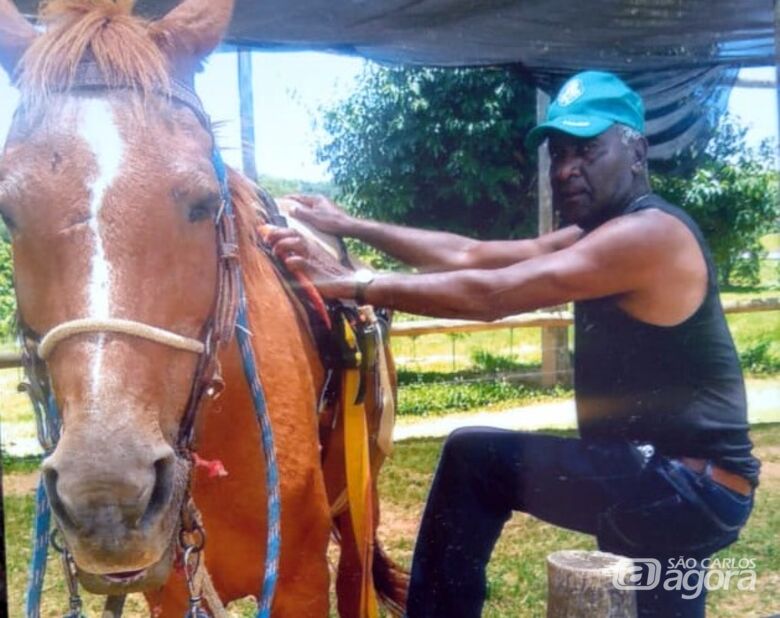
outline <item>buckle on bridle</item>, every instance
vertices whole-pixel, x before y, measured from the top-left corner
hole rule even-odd
[[[219,258],[222,260],[238,260],[239,256],[239,247],[237,243],[233,243],[221,242],[219,248]]]
[[[217,400],[221,395],[225,388],[225,382],[222,376],[222,371],[221,364],[215,356],[214,363],[214,370],[212,375],[205,390],[205,394],[213,401]]]

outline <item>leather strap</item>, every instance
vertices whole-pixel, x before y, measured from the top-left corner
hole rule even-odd
[[[164,97],[168,97],[190,108],[204,127],[211,133],[211,122],[198,96],[192,88],[179,80],[171,79],[167,88],[155,88],[156,93]],[[83,61],[77,67],[68,89],[74,90],[83,89],[112,90],[123,89],[132,89],[132,85],[112,84],[108,83],[102,71],[95,61]]]
[[[712,480],[726,488],[747,497],[751,495],[753,490],[752,484],[745,478],[735,473],[726,470],[713,464],[709,460],[686,457],[681,457],[677,460],[688,468],[698,473],[703,473],[707,472]]]

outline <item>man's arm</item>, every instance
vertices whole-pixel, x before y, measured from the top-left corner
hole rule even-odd
[[[504,268],[489,270],[468,269],[457,271],[414,275],[392,274],[378,276],[365,290],[366,301],[370,304],[431,316],[487,320],[572,301],[618,295],[620,304],[632,315],[649,322],[665,325],[677,323],[692,313],[701,301],[706,287],[706,267],[695,239],[683,224],[664,213],[647,211],[613,219],[578,242],[556,252],[544,254]],[[291,269],[300,269],[307,273],[326,297],[353,298],[356,292],[356,282],[349,272],[337,274],[318,268],[298,239],[288,238],[277,246]]]
[[[352,217],[322,196],[290,196],[302,205],[291,214],[324,232],[358,239],[403,262],[424,272],[437,272],[468,269],[497,269],[569,246],[582,236],[582,231],[574,226],[548,234],[536,239],[509,241],[479,241],[451,233],[411,228]]]

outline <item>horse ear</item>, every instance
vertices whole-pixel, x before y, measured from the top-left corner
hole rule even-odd
[[[235,0],[184,0],[163,17],[150,25],[151,34],[160,48],[170,61],[172,70],[179,77],[188,78],[196,71],[202,61],[220,42],[229,25]]]
[[[11,0],[0,0],[0,63],[11,76],[19,60],[28,47],[37,36],[37,32],[18,10]]]

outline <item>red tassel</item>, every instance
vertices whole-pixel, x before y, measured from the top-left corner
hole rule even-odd
[[[206,460],[198,456],[194,451],[192,454],[195,466],[205,468],[208,478],[223,477],[227,476],[228,473],[223,464],[219,459],[211,460]]]

